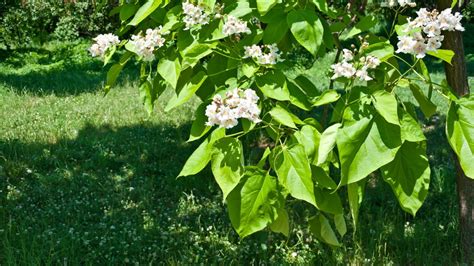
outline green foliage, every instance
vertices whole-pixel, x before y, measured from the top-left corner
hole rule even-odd
[[[317,55],[323,39],[323,35],[324,29],[322,24],[319,18],[315,13],[308,10],[294,10],[288,13],[287,21],[290,29],[292,33],[296,40],[312,54]]]
[[[420,144],[406,141],[404,142],[393,161],[382,168],[382,174],[386,182],[390,184],[402,208],[414,216],[423,203],[427,195],[430,181],[430,175],[431,171],[429,165],[424,144]]]
[[[211,168],[217,182],[223,193],[224,201],[229,194],[234,190],[239,183],[244,172],[244,165],[243,148],[241,142],[237,139],[226,137],[228,138],[223,138],[213,143],[211,164]],[[248,206],[244,206],[245,209]]]
[[[388,123],[382,118],[376,115],[368,114],[365,116],[362,114],[353,113],[347,109],[344,119],[344,127],[338,131],[337,140],[337,145],[339,152],[339,158],[341,165],[341,185],[349,184],[357,182],[365,178],[370,174],[378,169],[394,160],[396,154],[401,145],[401,141],[400,128],[394,125]],[[357,116],[363,116],[359,118],[353,118]]]
[[[242,183],[232,191],[227,200],[228,204],[229,217],[233,225],[241,237],[245,237],[263,229],[273,222],[277,220],[278,214],[278,206],[281,201],[274,192],[277,188],[276,178],[272,176],[260,169],[254,169],[250,168],[245,170]],[[280,230],[284,231],[287,229],[281,228]],[[282,226],[286,228],[283,224]]]
[[[183,105],[196,96],[202,100],[191,128],[190,141],[206,137],[185,164],[179,176],[191,176],[205,170],[208,164],[226,202],[231,223],[242,239],[265,228],[287,235],[291,210],[287,203],[297,200],[307,211],[304,216],[309,220],[309,228],[317,239],[332,246],[341,246],[336,231],[343,237],[347,231],[342,203],[348,201],[355,229],[369,178],[379,177],[388,183],[403,210],[415,216],[427,196],[431,174],[426,152],[426,139],[411,105],[398,98],[397,86],[411,91],[425,117],[430,119],[439,108],[432,100],[433,93],[453,101],[449,112],[447,129],[449,141],[461,158],[461,165],[470,177],[473,152],[470,135],[472,98],[458,99],[444,83],[434,83],[422,55],[408,59],[398,55],[390,40],[397,34],[406,35],[407,20],[397,11],[389,32],[376,34],[374,28],[379,27],[376,16],[359,14],[355,8],[340,7],[320,1],[240,1],[194,1],[204,20],[193,25],[184,19],[186,11],[181,3],[170,1],[138,1],[133,5],[124,3],[115,10],[122,22],[121,38],[134,34],[141,34],[147,29],[156,29],[167,42],[163,48],[153,47],[158,62],[148,60],[129,40],[124,40],[117,48],[128,51],[127,58],[114,65],[109,72],[106,90],[110,89],[122,67],[133,54],[141,65],[140,91],[146,109],[151,115],[154,102],[166,87],[172,95],[164,110],[169,111]],[[231,107],[235,88],[256,90],[260,119],[239,116],[241,125],[222,123],[219,129],[212,128],[213,122],[206,123],[206,116],[220,108],[222,120],[229,120],[235,110]],[[285,54],[303,48],[308,52],[313,62],[325,57],[328,52],[335,52],[332,75],[327,67],[319,81],[290,72],[298,66],[295,61],[281,59]],[[227,36],[224,30],[231,14],[243,20],[249,28],[244,32]],[[453,51],[440,50],[426,54],[449,63],[454,55]],[[251,145],[254,136],[260,136],[268,141],[264,153]],[[263,58],[266,53],[272,53],[273,59]],[[347,188],[347,196],[339,196]],[[321,80],[330,80],[327,87]],[[251,49],[262,49],[259,54]]]
[[[310,164],[306,156],[304,146],[299,144],[289,147],[282,147],[281,150],[274,150],[273,158],[271,160],[272,165],[279,179],[280,184],[287,190],[291,196],[297,199],[305,201],[316,207],[317,205],[314,190],[314,184],[312,180]]]

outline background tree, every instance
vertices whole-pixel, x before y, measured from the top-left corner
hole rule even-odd
[[[459,224],[462,253],[466,262],[474,262],[474,180],[467,177],[460,166],[458,158],[455,155],[456,166],[457,170],[456,179],[459,202]],[[466,66],[462,32],[457,31],[455,32],[446,32],[445,38],[443,43],[444,49],[448,49],[454,51],[455,55],[452,60],[452,64],[445,63],[445,69],[447,81],[449,85],[456,93],[460,97],[469,94],[469,87]],[[440,10],[451,7],[452,0],[438,0],[438,6]],[[456,6],[453,11],[459,11],[460,7]],[[463,4],[467,5],[469,1],[467,1]]]

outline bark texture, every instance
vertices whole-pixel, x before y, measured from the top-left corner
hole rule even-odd
[[[456,156],[455,155],[456,167],[456,178],[459,206],[459,214],[460,246],[464,262],[470,265],[474,265],[474,181],[466,176],[463,171]],[[459,96],[463,96],[469,93],[469,88],[463,43],[462,32],[444,32],[445,38],[443,44],[443,48],[455,51],[455,55],[452,61],[452,65],[445,64],[446,77],[448,83]],[[451,6],[452,0],[438,0],[438,8],[442,10]],[[453,11],[460,11],[456,7]]]

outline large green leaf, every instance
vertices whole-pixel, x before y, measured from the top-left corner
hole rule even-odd
[[[426,150],[423,143],[404,142],[397,154],[394,161],[383,167],[382,168],[382,174],[385,181],[390,184],[402,208],[414,216],[423,203],[428,193],[430,178],[430,169],[428,159],[426,155]]]
[[[278,204],[276,178],[269,175],[264,170],[256,169],[250,169],[245,172],[244,181],[235,188],[229,195],[227,199],[229,215],[233,226],[242,238],[254,233],[263,229],[268,225],[275,221],[278,215]]]
[[[400,125],[398,114],[398,102],[395,95],[384,90],[380,90],[373,93],[374,102],[374,106],[380,115],[388,122],[392,124]]]
[[[245,16],[251,13],[252,13],[252,9],[248,0],[240,0],[234,1],[236,0],[232,0],[230,1],[225,3],[225,6],[224,13],[234,16],[238,18]]]
[[[341,126],[340,122],[335,124],[329,127],[323,132],[321,136],[317,161],[317,165],[321,165],[326,162],[327,159],[329,155],[332,151],[336,144],[336,141],[339,130]]]
[[[139,86],[139,90],[140,98],[142,102],[144,105],[145,109],[149,115],[151,114],[153,110],[153,106],[157,96],[154,90],[153,91],[153,86],[150,81],[146,80]]]
[[[134,18],[127,24],[131,26],[136,26],[142,21],[145,19],[158,8],[162,1],[160,0],[148,0],[146,3],[139,8],[134,17]]]
[[[243,174],[244,168],[243,148],[241,142],[237,139],[228,137],[217,140],[219,141],[214,142],[211,163],[211,169],[216,180],[223,193],[224,201],[229,194],[238,184]]]
[[[119,15],[120,19],[122,22],[128,19],[134,15],[138,9],[138,6],[135,4],[125,4],[121,6],[120,7],[120,11]]]
[[[182,53],[183,61],[182,66],[183,64],[183,68],[190,67],[188,66],[194,67],[199,61],[199,60],[212,53],[212,48],[214,48],[216,44],[209,44],[195,43],[189,47]]]
[[[329,190],[324,189],[317,187],[315,187],[315,195],[317,207],[318,209],[327,213],[334,214],[341,214],[343,213],[343,209],[341,200],[337,192],[333,192]]]
[[[196,92],[201,86],[207,78],[207,76],[203,71],[199,71],[195,76],[191,78],[191,80],[184,85],[179,92],[178,95],[173,95],[173,96],[169,101],[164,111],[168,111],[178,106],[183,104],[189,100],[194,96]]]
[[[296,126],[293,120],[291,113],[285,108],[278,104],[269,111],[269,113],[272,117],[274,119],[279,123],[288,127],[295,128],[296,128]]]
[[[435,57],[440,59],[450,64],[451,64],[453,56],[456,54],[452,51],[450,50],[438,49],[435,51],[428,51],[427,54],[428,54]]]
[[[340,38],[342,40],[346,40],[351,38],[356,35],[361,33],[367,31],[372,28],[376,25],[377,21],[376,17],[372,16],[365,16],[358,22],[350,30],[343,33]]]
[[[223,39],[227,37],[228,36],[223,33],[223,28],[224,24],[223,20],[212,20],[211,22],[200,30],[200,41],[210,42],[213,41],[217,41]]]
[[[218,42],[206,43],[199,42],[199,41],[194,39],[193,35],[188,31],[178,32],[178,37],[177,46],[182,59],[181,66],[183,70],[189,67],[193,67],[203,58],[212,53],[212,49],[217,46]]]
[[[219,54],[215,54],[207,61],[206,70],[209,77],[213,83],[218,85],[221,84],[225,84],[229,78],[235,78],[237,73],[237,69],[240,65],[240,61],[234,59],[228,58]]]
[[[173,30],[181,23],[180,16],[180,15],[182,8],[180,5],[178,5],[168,10],[164,18],[163,26],[162,28],[162,32],[172,31]]]
[[[279,19],[267,25],[267,26],[264,31],[263,36],[263,41],[265,44],[269,44],[278,43],[281,41],[288,31],[288,26],[286,21],[282,19]]]
[[[400,120],[401,126],[401,136],[403,141],[418,142],[424,141],[427,139],[426,138],[420,125],[416,119],[410,114],[406,111],[404,109],[400,108],[399,110],[401,118]]]
[[[252,78],[257,71],[259,70],[260,66],[258,65],[253,61],[249,61],[244,63],[239,67],[239,71],[245,76],[249,78]]]
[[[314,193],[314,184],[311,175],[311,170],[309,162],[305,152],[304,146],[300,144],[289,147],[284,147],[275,155],[275,159],[273,163],[273,167],[276,172],[280,182],[289,192],[293,197],[307,202],[315,206],[317,206]]]
[[[364,50],[365,55],[367,55],[374,56],[378,58],[382,61],[385,61],[394,56],[394,49],[392,45],[388,42],[378,42],[380,43],[375,43],[370,45],[366,48]]]
[[[183,176],[187,176],[194,175],[202,171],[209,162],[210,162],[212,154],[213,146],[214,142],[221,138],[225,136],[225,131],[222,127],[212,132],[212,134],[207,138],[203,142],[191,155],[183,167],[178,177]]]
[[[256,0],[257,8],[257,9],[261,15],[264,15],[272,8],[278,3],[278,0]]]
[[[304,146],[306,154],[310,161],[311,162],[315,160],[315,158],[318,158],[318,150],[321,134],[320,132],[316,130],[317,129],[312,126],[306,125],[301,128],[301,130],[294,133],[295,138],[299,141],[297,142],[301,144]]]
[[[110,47],[105,51],[104,58],[104,64],[103,64],[104,66],[108,64],[112,58],[115,53],[117,49],[117,47],[118,46],[114,45]]]
[[[152,82],[153,89],[153,93],[156,95],[156,99],[168,88],[168,84],[162,79],[160,75],[156,74]]]
[[[104,88],[105,93],[108,93],[113,85],[114,85],[118,77],[124,66],[118,63],[113,65],[112,65],[108,72],[107,71],[106,84]]]
[[[316,56],[321,45],[323,39],[324,31],[324,27],[319,18],[314,11],[307,9],[302,10],[294,10],[289,13],[287,17],[287,22],[291,32],[297,41],[307,50],[312,54]]]
[[[176,88],[180,74],[181,70],[181,65],[179,61],[179,58],[175,56],[172,57],[174,58],[166,57],[161,58],[158,64],[157,69],[158,72],[162,77],[165,80],[174,88]]]
[[[365,190],[366,180],[362,180],[358,182],[350,184],[347,187],[349,203],[350,208],[354,226],[355,230],[357,228],[358,220],[358,215],[360,207],[361,204],[363,199]]]
[[[289,236],[289,217],[287,212],[285,208],[281,208],[279,209],[278,210],[278,216],[276,220],[270,225],[270,229],[274,232],[281,233],[287,237]]]
[[[328,220],[323,214],[319,213],[313,218],[309,221],[310,228],[311,232],[315,235],[317,239],[332,246],[340,246],[340,244],[335,233],[330,224]]]
[[[343,214],[336,214],[338,215],[334,215],[334,220],[336,227],[336,229],[341,236],[344,236],[347,232],[347,228],[344,216]]]
[[[312,109],[312,105],[310,101],[310,97],[308,96],[303,88],[296,83],[291,81],[287,81],[287,87],[289,92],[290,98],[290,102],[294,105],[304,110],[309,111]]]
[[[326,90],[320,95],[310,100],[313,106],[320,106],[335,102],[340,98],[340,94],[336,92],[338,91],[332,90]]]
[[[290,97],[285,76],[283,72],[275,70],[274,71],[270,71],[265,74],[261,76],[256,76],[256,81],[257,85],[262,92],[265,96],[279,101],[285,101],[290,100]]]
[[[206,115],[205,116],[205,112],[207,105],[207,103],[202,103],[197,109],[195,113],[195,118],[192,124],[190,135],[188,141],[190,142],[199,139],[207,133],[211,128],[211,127],[206,125],[207,119],[208,119]]]
[[[329,13],[329,10],[328,5],[326,0],[312,0],[312,1],[321,12],[325,13]]]
[[[362,116],[364,114],[352,114],[348,115],[346,111],[345,115],[344,127],[338,131],[337,144],[341,166],[341,179],[340,184],[343,185],[357,182],[365,178],[370,174],[389,162],[393,161],[398,150],[401,145],[401,136],[400,127],[388,123],[379,116],[374,117],[368,116]],[[354,115],[359,117],[354,120]]]
[[[105,94],[109,92],[112,86],[114,86],[117,80],[117,79],[123,68],[131,57],[133,56],[133,52],[127,51],[122,56],[119,62],[111,66],[111,67],[107,73],[106,79],[106,83],[104,87]]]
[[[474,95],[467,98],[461,98],[456,102],[452,102],[449,109],[446,126],[446,131],[449,143],[457,155],[461,166],[466,176],[474,179]]]
[[[311,168],[313,179],[318,187],[331,189],[333,190],[337,188],[337,185],[334,181],[329,175],[327,171],[321,167],[311,164]]]
[[[437,107],[434,103],[432,103],[430,99],[428,99],[421,89],[417,84],[411,83],[410,84],[410,88],[413,94],[413,95],[419,104],[419,106],[423,113],[427,118],[431,117],[432,115],[436,113]]]

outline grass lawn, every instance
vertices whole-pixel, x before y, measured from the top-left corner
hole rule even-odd
[[[194,177],[175,179],[181,167],[197,144],[186,143],[197,100],[178,110],[166,114],[160,105],[150,118],[139,103],[135,69],[129,69],[116,88],[105,98],[100,88],[105,75],[100,63],[89,58],[86,51],[87,43],[51,44],[38,49],[26,50],[0,58],[0,265],[29,264],[138,264],[158,263],[181,264],[202,263],[228,264],[269,263],[360,264],[422,264],[435,265],[454,264],[458,257],[457,209],[452,155],[445,141],[442,115],[426,122],[425,130],[429,138],[428,148],[432,167],[432,179],[429,196],[415,219],[401,210],[389,186],[375,178],[371,180],[362,206],[358,231],[354,233],[352,228],[343,239],[344,247],[335,249],[319,244],[308,231],[305,222],[295,218],[289,239],[271,232],[260,232],[241,241],[231,227],[220,192],[209,171]],[[323,80],[329,59],[319,62],[305,72],[311,78],[318,81]],[[296,217],[304,205],[292,203],[295,207],[291,216]],[[443,73],[436,73],[433,78],[441,81]],[[165,102],[169,95],[164,95],[161,101]],[[474,60],[474,53],[467,56]]]

